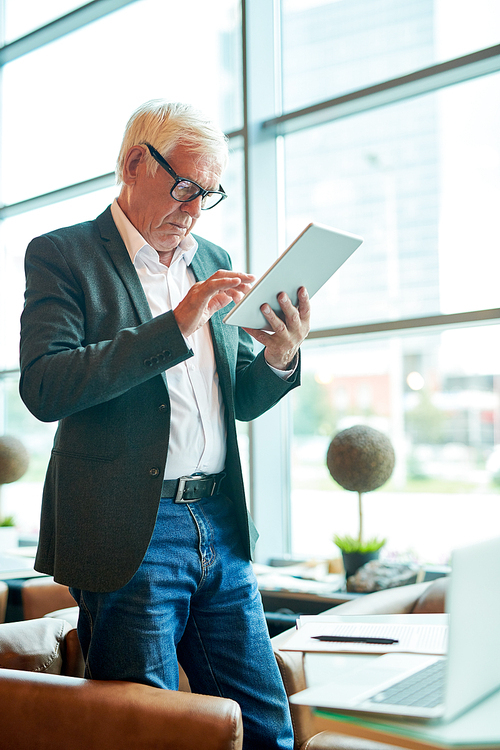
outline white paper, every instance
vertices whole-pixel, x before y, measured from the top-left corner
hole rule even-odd
[[[285,650],[310,652],[384,653],[401,652],[410,653],[443,655],[447,652],[448,629],[447,625],[352,622],[340,622],[330,621],[321,617],[312,619],[300,618],[297,630],[280,649]],[[312,637],[317,635],[385,638],[396,639],[398,643],[392,644],[348,643],[332,641],[319,641]]]

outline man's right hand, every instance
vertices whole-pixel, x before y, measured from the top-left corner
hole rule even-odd
[[[255,279],[254,275],[224,270],[220,270],[204,281],[195,283],[173,312],[181,333],[187,338],[206,323],[216,311],[220,310],[232,301],[238,303],[250,289]]]

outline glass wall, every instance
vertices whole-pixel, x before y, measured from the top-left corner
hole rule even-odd
[[[313,324],[316,329],[493,307],[498,306],[498,279],[500,272],[500,254],[491,253],[498,224],[495,208],[500,202],[500,73],[399,103],[286,136],[285,151],[287,232],[290,241],[311,219],[363,235],[365,243],[323,289],[314,304]]]
[[[331,439],[338,431],[363,423],[389,435],[396,454],[396,465],[389,483],[363,497],[364,537],[388,538],[383,554],[430,563],[445,563],[453,546],[485,538],[490,530],[500,527],[500,325],[486,325],[434,332],[414,332],[401,336],[361,336],[357,339],[311,342],[305,348],[303,385],[293,393],[292,488],[292,534],[294,554],[302,556],[336,557],[332,535],[358,535],[357,494],[343,489],[331,478],[325,461]]]
[[[453,545],[484,537],[489,528],[499,528],[500,458],[500,330],[498,326],[432,330],[394,337],[365,334],[371,323],[403,325],[406,320],[499,307],[500,246],[496,205],[500,205],[500,74],[495,73],[427,93],[343,117],[331,121],[284,134],[286,234],[290,241],[311,219],[363,235],[364,243],[313,300],[313,328],[318,334],[304,350],[304,386],[294,392],[291,473],[291,547],[296,556],[337,556],[332,535],[357,534],[357,497],[332,481],[325,462],[330,439],[339,431],[355,424],[368,424],[389,435],[396,452],[396,468],[389,484],[365,498],[365,536],[388,537],[384,554],[413,557],[425,562],[445,562]],[[496,43],[500,37],[500,7],[494,3],[454,3],[426,0],[399,3],[395,0],[305,3],[282,0],[284,109],[300,108],[390,79]],[[336,336],[341,327],[357,327],[358,336]]]
[[[4,0],[4,42],[8,43],[33,31],[80,7],[86,3],[81,0],[50,0],[50,2],[39,2],[39,0]]]
[[[41,46],[33,39],[33,49],[1,66],[0,190],[0,433],[15,435],[23,441],[31,455],[30,469],[20,481],[2,487],[2,515],[14,515],[21,534],[30,535],[37,533],[43,479],[56,426],[39,423],[26,410],[18,395],[19,318],[22,310],[24,287],[24,253],[30,240],[42,232],[98,216],[118,194],[112,174],[125,125],[134,108],[146,100],[156,98],[189,101],[215,119],[228,132],[240,130],[243,123],[241,12],[238,0],[221,0],[216,13],[202,0],[167,7],[163,0],[136,0],[96,20]],[[237,268],[245,263],[243,148],[238,138],[231,139],[231,161],[223,181],[230,198],[215,211],[203,215],[196,230],[228,249]],[[41,3],[28,0],[4,0],[4,28],[0,37],[8,44],[84,4],[62,0]],[[98,189],[84,182],[103,176],[108,187]],[[188,47],[179,30],[190,28]],[[243,444],[247,433],[242,429]]]
[[[363,235],[364,243],[313,300],[313,331],[303,350],[303,386],[268,416],[240,432],[246,478],[261,534],[259,560],[284,554],[300,557],[336,555],[331,536],[355,532],[356,499],[333,482],[324,463],[329,442],[340,429],[364,422],[388,434],[396,450],[396,467],[390,483],[365,498],[366,532],[388,537],[386,553],[442,563],[453,546],[498,528],[500,482],[499,243],[497,207],[500,203],[500,4],[493,0],[219,0],[216,8],[199,0],[171,5],[158,0],[120,0],[87,4],[69,0],[0,0],[1,133],[0,137],[0,432],[17,435],[27,446],[33,461],[23,480],[3,488],[4,512],[13,513],[23,534],[36,534],[43,477],[55,426],[40,424],[27,413],[17,394],[19,318],[23,300],[23,256],[30,238],[44,231],[97,216],[117,195],[112,173],[124,126],[134,108],[151,97],[191,101],[217,120],[230,136],[231,162],[223,183],[231,198],[199,221],[199,233],[229,249],[235,266],[262,270],[312,220]]]
[[[237,0],[221,1],[216,15],[205,2],[191,2],[189,10],[181,4],[170,4],[167,14],[163,0],[139,0],[49,44],[44,45],[4,66],[2,88],[2,201],[8,204],[113,171],[117,153],[126,122],[134,109],[146,100],[165,97],[175,101],[189,100],[219,122],[228,133],[242,126],[240,17]],[[189,50],[179,43],[173,30],[185,27],[193,14],[200,23],[190,26]],[[24,12],[22,0],[13,4],[20,15]]]
[[[283,71],[283,98],[285,111],[297,109],[350,92],[413,73],[415,71],[475,52],[499,43],[500,5],[494,0],[384,0],[282,0]]]

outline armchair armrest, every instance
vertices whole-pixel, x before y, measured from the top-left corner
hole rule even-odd
[[[229,699],[163,690],[149,686],[127,682],[105,681],[92,681],[71,677],[0,669],[0,704],[2,708],[1,745],[22,750],[30,750],[35,747],[41,750],[89,750],[138,750],[241,750],[243,736],[241,712],[237,703]]]
[[[52,611],[66,607],[75,607],[75,602],[69,591],[68,587],[55,582],[52,577],[31,578],[24,582],[21,589],[21,595],[23,610],[23,616],[25,620],[40,618]]]
[[[340,605],[328,611],[330,614],[345,615],[411,614],[426,612],[444,612],[444,599],[446,580],[445,578],[432,581],[391,588],[370,593]],[[427,602],[427,606],[420,605],[424,598]]]

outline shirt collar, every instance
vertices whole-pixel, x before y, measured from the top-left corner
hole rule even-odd
[[[132,263],[134,263],[140,251],[149,249],[155,253],[157,259],[159,254],[144,239],[119,206],[116,198],[111,205],[111,211],[114,222],[130,256]],[[174,261],[182,257],[188,267],[191,263],[198,247],[198,244],[195,238],[189,234],[180,242],[173,259]]]

